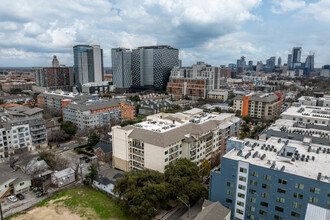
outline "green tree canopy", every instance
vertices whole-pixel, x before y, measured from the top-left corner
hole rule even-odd
[[[94,146],[98,143],[100,139],[100,135],[96,134],[97,133],[93,133],[91,134],[90,134],[88,138],[87,149],[88,150],[90,151],[93,150]]]
[[[211,163],[206,159],[204,158],[200,160],[201,165],[200,174],[201,178],[202,176],[202,181],[204,176],[208,176],[210,174],[211,168]]]
[[[76,133],[77,131],[77,126],[71,122],[69,121],[64,121],[61,125],[61,129],[72,138]]]
[[[206,189],[202,186],[200,177],[199,173],[199,169],[196,164],[185,158],[184,159],[180,159],[174,163],[169,164],[165,169],[165,181],[171,185],[169,190],[171,199],[177,199],[178,196],[187,202],[192,203],[196,201],[203,196]]]
[[[164,175],[156,171],[146,169],[141,171],[132,171],[126,172],[122,178],[117,179],[114,189],[114,192],[118,194],[120,198],[123,198],[130,211],[131,212],[140,219],[150,219],[156,215],[158,210],[154,209],[159,205],[165,204],[168,200],[168,184],[164,180]]]

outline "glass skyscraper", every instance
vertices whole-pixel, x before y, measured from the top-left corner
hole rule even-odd
[[[122,89],[126,89],[130,88],[132,84],[131,73],[131,51],[127,49],[123,48],[112,48],[111,53],[112,66],[113,78],[113,84],[114,84],[116,88]]]
[[[74,66],[73,68],[75,85],[79,91],[81,91],[82,85],[89,82],[98,82],[103,81],[104,77],[103,60],[103,51],[99,45],[91,45],[93,46],[85,45],[77,45],[73,47],[74,61]]]

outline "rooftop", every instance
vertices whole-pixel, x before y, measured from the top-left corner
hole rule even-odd
[[[316,144],[306,143],[300,141],[284,139],[284,138],[272,137],[265,141],[250,139],[244,139],[244,148],[240,150],[233,149],[223,156],[225,158],[242,161],[258,166],[266,168],[280,171],[312,179],[330,183],[330,147]]]
[[[106,100],[100,99],[102,100],[91,100],[81,103],[77,103],[75,102],[67,104],[64,108],[67,108],[74,109],[82,111],[90,111],[95,110],[112,107],[119,106],[122,101],[115,99]]]
[[[269,102],[273,102],[278,100],[278,96],[274,93],[257,93],[253,92],[251,93],[243,96],[243,95],[238,95],[233,99],[238,100],[243,100],[243,97],[245,96],[249,96],[249,100],[252,101]]]
[[[127,126],[119,129],[130,131],[129,137],[135,139],[142,140],[147,143],[153,144],[153,145],[165,147],[176,142],[180,141],[185,139],[191,141],[191,139],[186,139],[192,135],[202,135],[216,128],[225,128],[231,125],[240,121],[240,119],[234,116],[235,114],[224,113],[220,114],[216,113],[205,113],[200,109],[193,109],[188,111],[180,113],[170,114],[165,113],[161,113],[154,115],[148,116],[146,121],[131,126]]]
[[[289,108],[284,112],[281,114],[282,118],[287,115],[288,116],[293,116],[297,118],[299,117],[312,118],[322,120],[326,120],[330,121],[330,107],[309,106],[304,105],[295,104]],[[328,123],[324,123],[325,125],[330,124],[330,122]],[[310,122],[313,123],[313,121]]]
[[[89,95],[82,93],[76,93],[59,90],[55,90],[57,91],[46,91],[40,94],[39,96],[44,96],[58,98],[89,98],[98,95]]]

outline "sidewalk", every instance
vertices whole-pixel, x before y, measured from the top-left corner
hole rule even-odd
[[[197,201],[190,209],[190,218],[188,218],[188,215],[189,211],[185,212],[180,218],[182,220],[194,219],[198,214],[199,213],[201,212],[203,203],[204,201],[204,199],[201,199]]]

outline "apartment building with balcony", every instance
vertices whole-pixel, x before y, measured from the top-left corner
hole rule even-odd
[[[264,118],[268,119],[280,116],[282,107],[282,93],[255,93],[253,92],[247,95],[238,95],[234,98],[233,107],[235,111],[241,111],[241,113],[242,117],[249,116],[253,118]]]
[[[308,144],[301,141],[291,140],[276,137],[272,137],[265,141],[249,139],[240,140],[233,138],[229,139],[227,145],[227,153],[222,157],[221,168],[215,168],[211,172],[209,195],[209,199],[214,202],[218,201],[226,207],[230,208],[232,214],[231,219],[275,219],[279,220],[312,219],[325,219],[329,216],[330,202],[330,182],[329,180],[330,172],[328,168],[330,159],[330,150],[329,146],[314,144]]]
[[[226,149],[226,140],[230,137],[239,135],[240,125],[241,120],[233,114],[204,113],[202,109],[194,109],[174,114],[161,113],[154,115],[148,116],[145,121],[131,126],[121,127],[117,126],[112,128],[113,148],[113,163],[114,167],[125,171],[132,170],[141,170],[145,168],[164,172],[165,166],[176,161],[180,158],[187,158],[199,165],[201,159],[205,158],[209,160],[214,156],[219,156],[225,153]]]
[[[110,125],[112,120],[121,121],[135,119],[135,106],[128,102],[114,99],[108,100],[94,100],[83,102],[73,102],[70,100],[63,100],[62,104],[63,108],[63,121],[70,121],[78,126],[79,129],[92,128],[96,126]]]
[[[0,162],[4,162],[4,161],[9,159],[11,155],[15,154],[17,152],[21,152],[25,150],[31,151],[37,148],[47,146],[47,138],[45,122],[42,118],[42,109],[38,108],[29,108],[21,106],[15,106],[0,114]]]

